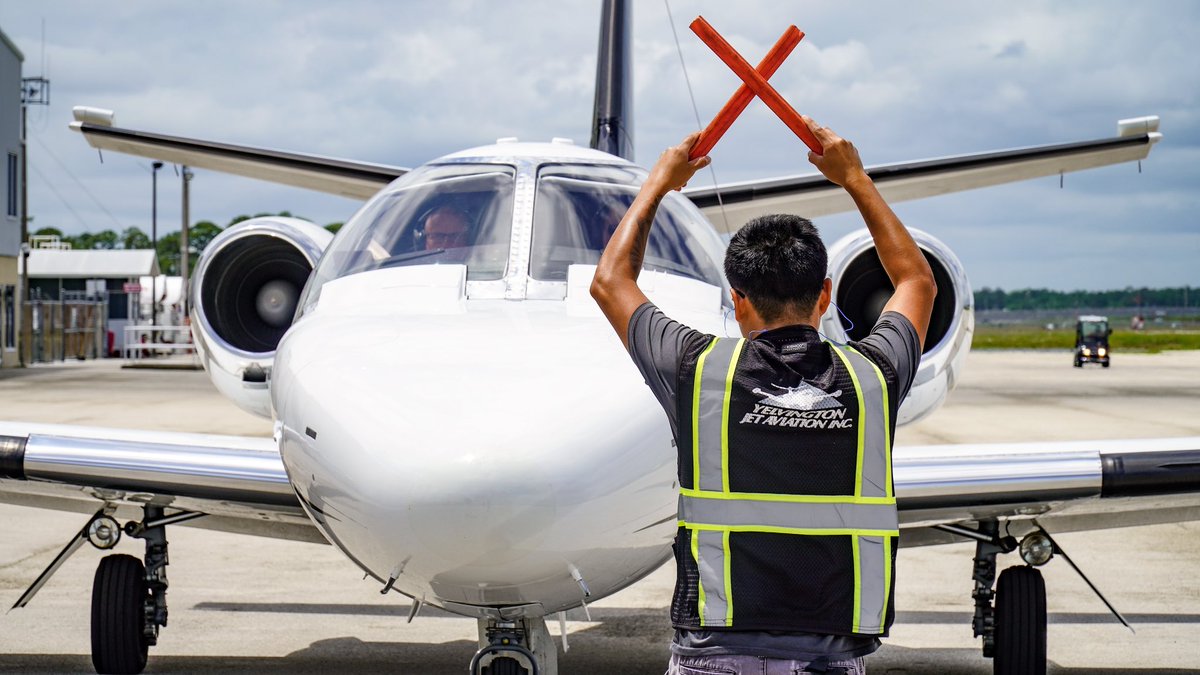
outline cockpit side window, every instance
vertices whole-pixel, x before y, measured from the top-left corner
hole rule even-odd
[[[543,281],[564,281],[570,264],[595,264],[634,198],[645,174],[631,167],[554,166],[545,168],[540,172],[535,202],[531,277]],[[665,200],[658,211],[643,263],[643,269],[666,271],[722,287],[722,276],[704,248],[696,243],[695,229],[708,226],[671,200]]]
[[[506,165],[453,164],[424,167],[404,176],[391,189],[370,201],[344,226],[323,256],[310,282],[302,307],[314,301],[321,285],[332,279],[386,267],[431,264],[466,264],[468,281],[503,279],[509,255],[513,211],[514,169]]]

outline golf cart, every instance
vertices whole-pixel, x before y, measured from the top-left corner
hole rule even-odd
[[[1078,317],[1076,328],[1076,339],[1074,357],[1074,366],[1078,368],[1087,362],[1099,363],[1105,368],[1110,367],[1110,356],[1109,337],[1112,332],[1106,316],[1087,315]]]

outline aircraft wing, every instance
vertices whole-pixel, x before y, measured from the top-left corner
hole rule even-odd
[[[1156,116],[1119,121],[1117,137],[1080,142],[1039,146],[870,167],[866,170],[888,202],[909,200],[1143,159],[1147,157],[1153,145],[1161,139]],[[753,217],[780,212],[793,213],[810,218],[853,210],[855,206],[845,191],[818,174],[805,175],[731,184],[715,188],[685,189],[684,194],[694,202],[719,231],[731,234]]]
[[[894,477],[904,546],[925,545],[961,540],[934,527],[991,519],[1008,520],[1011,533],[1018,537],[1035,520],[1051,533],[1200,520],[1200,436],[1183,438],[896,447],[893,453]]]
[[[290,483],[273,439],[264,438],[0,422],[0,502],[91,515],[105,503],[116,506],[119,520],[140,520],[142,505],[151,504],[179,511],[208,514],[187,523],[198,527],[325,544],[325,540],[305,514]]]
[[[407,172],[407,168],[202,140],[112,127],[112,112],[78,106],[75,110],[76,121],[71,124],[72,129],[81,133],[92,147],[194,167],[208,169],[358,199],[368,199],[393,180]]]

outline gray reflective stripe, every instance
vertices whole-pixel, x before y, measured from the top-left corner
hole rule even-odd
[[[887,459],[889,424],[888,415],[887,396],[878,367],[852,348],[833,347],[845,357],[845,361],[852,370],[857,381],[859,398],[862,406],[858,416],[859,424],[863,425],[863,439],[860,496],[875,497],[890,496]]]
[[[725,586],[725,552],[724,541],[725,533],[718,531],[692,530],[692,536],[697,538],[698,565],[703,602],[699,605],[701,625],[713,625],[722,626],[726,625],[728,602]]]
[[[783,528],[795,530],[834,530],[841,534],[847,534],[846,530],[883,532],[898,530],[898,515],[894,504],[868,504],[753,500],[749,499],[720,499],[693,497],[681,495],[679,505],[679,518],[688,525],[708,525],[752,529]]]
[[[738,354],[742,339],[715,339],[715,344],[698,360],[696,385],[698,392],[694,400],[697,437],[694,440],[694,447],[699,457],[699,474],[695,479],[697,489],[719,491],[723,490],[724,474],[722,463],[722,446],[725,436],[723,428],[724,408],[729,370],[732,362]]]
[[[860,586],[859,611],[854,632],[869,634],[882,632],[888,587],[885,576],[885,566],[890,565],[890,543],[885,537],[861,536],[858,539],[858,558]]]

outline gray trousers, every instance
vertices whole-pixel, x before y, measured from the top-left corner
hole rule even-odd
[[[736,655],[700,656],[680,656],[672,654],[666,675],[806,675],[810,673],[828,675],[865,675],[866,670],[863,658],[825,663],[812,663],[805,661]]]

